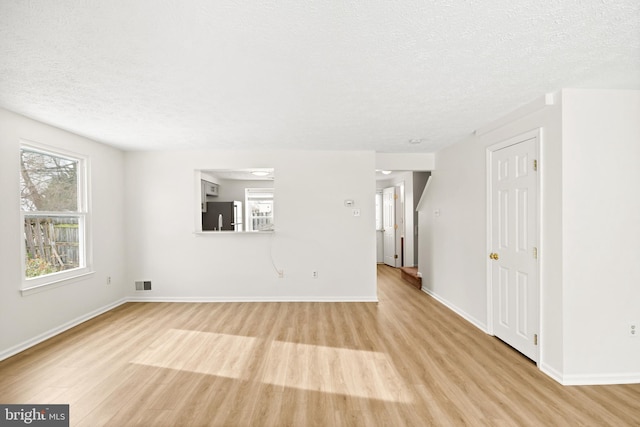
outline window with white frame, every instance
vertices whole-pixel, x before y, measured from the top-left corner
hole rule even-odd
[[[273,188],[245,188],[246,224],[246,231],[268,231],[273,230],[274,225],[273,208],[274,192]]]
[[[23,249],[24,271],[23,288],[30,288],[64,280],[88,273],[87,227],[88,215],[86,179],[87,160],[81,156],[30,144],[22,143],[20,153],[20,180],[21,214],[24,239]]]

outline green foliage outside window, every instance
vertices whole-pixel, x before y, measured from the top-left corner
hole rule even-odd
[[[26,277],[30,278],[53,273],[58,270],[51,264],[45,260],[41,258],[30,258],[32,259],[27,259],[25,273]]]

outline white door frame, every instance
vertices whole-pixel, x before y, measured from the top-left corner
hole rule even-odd
[[[487,294],[487,331],[490,335],[494,335],[493,309],[492,263],[488,256],[492,250],[492,234],[493,230],[492,211],[492,156],[494,152],[503,148],[534,138],[537,140],[536,149],[536,159],[540,159],[542,143],[542,129],[538,128],[533,130],[523,133],[487,147],[486,152],[486,201],[487,205],[486,226],[486,272]],[[542,289],[540,275],[541,229],[541,175],[542,171],[540,162],[538,160],[538,165],[536,197],[537,201],[536,224],[536,235],[538,251],[538,262],[535,267],[537,270],[536,279],[538,282],[538,308],[539,312],[538,321],[538,331],[542,331]],[[538,347],[538,359],[536,363],[540,365],[541,361],[542,347],[543,340],[541,334],[539,334]]]
[[[395,210],[395,221],[396,227],[395,231],[396,251],[397,258],[396,259],[396,267],[404,267],[404,257],[406,254],[405,248],[407,243],[406,232],[405,192],[405,181],[401,181],[394,185],[396,189]]]
[[[384,263],[393,267],[398,267],[399,258],[397,254],[398,250],[397,235],[398,237],[397,214],[398,189],[394,184],[393,186],[383,188],[383,261]],[[387,203],[386,196],[392,192],[391,206],[389,211],[387,211]],[[388,224],[389,217],[388,213],[393,214],[392,224]],[[388,242],[393,244],[392,253],[390,253]]]

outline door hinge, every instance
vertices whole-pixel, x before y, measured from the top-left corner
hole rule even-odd
[[[537,159],[534,159],[533,162],[533,170],[536,171],[537,171],[538,168],[538,164]]]
[[[394,200],[397,200],[398,199],[398,195],[396,194],[394,194]]]
[[[396,253],[394,256],[394,259],[397,259],[398,257],[398,256]]]
[[[538,335],[536,334],[534,334],[534,340],[533,338],[534,344],[535,345],[537,346],[538,344]]]
[[[398,229],[398,225],[396,224],[394,224],[394,230],[397,230]]]
[[[538,251],[537,247],[534,247],[533,250],[533,257],[534,259],[538,259]]]

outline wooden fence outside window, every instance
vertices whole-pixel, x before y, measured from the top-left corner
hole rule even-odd
[[[35,277],[45,274],[76,268],[80,266],[79,252],[79,230],[77,217],[50,217],[31,216],[25,217],[24,228],[25,226],[26,277]]]

